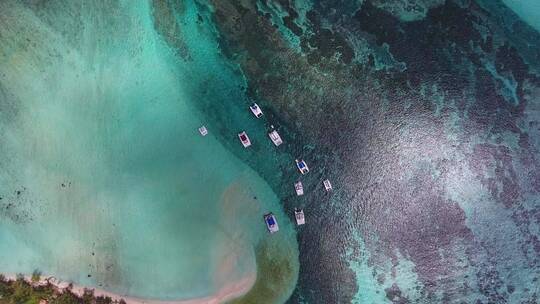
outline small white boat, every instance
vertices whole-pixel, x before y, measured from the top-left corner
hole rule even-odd
[[[299,181],[294,184],[295,188],[295,189],[297,196],[300,196],[304,194],[302,182],[301,184],[301,181]]]
[[[282,144],[283,142],[280,136],[276,130],[271,131],[273,132],[268,133],[268,135],[272,141],[275,145],[276,146],[278,146]]]
[[[298,226],[306,224],[305,223],[305,218],[304,213],[302,209],[299,209],[295,208],[295,212],[294,210],[296,222]]]
[[[244,131],[242,131],[242,132],[238,134],[238,136],[240,140],[245,148],[249,147],[251,144],[250,140],[246,132]]]
[[[298,169],[300,172],[300,173],[304,175],[305,174],[309,172],[309,169],[305,161],[304,160],[300,160],[296,159],[295,161]]]
[[[250,109],[253,114],[258,118],[262,117],[263,115],[263,113],[259,106],[258,107],[257,103],[254,103],[250,105]]]
[[[278,231],[279,231],[279,227],[277,221],[275,217],[272,213],[269,213],[264,215],[264,219],[268,230],[270,233],[274,233]]]
[[[200,133],[202,136],[206,136],[208,134],[208,130],[207,129],[204,125],[198,128],[198,129]]]
[[[332,186],[329,180],[327,179],[323,181],[323,185],[324,185],[326,191],[328,192],[332,190]]]

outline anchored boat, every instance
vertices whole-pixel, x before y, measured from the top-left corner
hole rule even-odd
[[[242,131],[242,132],[238,134],[238,136],[240,140],[245,148],[249,147],[251,144],[250,140],[246,132],[244,131]]]
[[[281,145],[283,142],[280,136],[276,130],[274,130],[269,133],[268,134],[268,135],[274,144],[277,146]]]
[[[257,103],[254,103],[250,105],[250,109],[253,114],[258,118],[262,117],[263,115],[263,113],[259,106],[258,107]]]
[[[277,221],[273,213],[269,213],[264,215],[264,219],[268,230],[270,233],[274,233],[278,231],[279,231],[279,227],[277,223]]]
[[[305,220],[304,213],[302,209],[299,209],[295,208],[295,212],[294,210],[296,222],[298,226],[303,225],[305,224]]]
[[[207,128],[203,125],[204,126],[199,127],[199,129],[198,129],[200,133],[202,136],[206,136],[208,133],[208,132]]]
[[[328,192],[332,190],[333,189],[331,184],[329,180],[327,179],[323,181],[323,185],[324,185],[326,191]]]
[[[299,181],[294,184],[295,188],[295,189],[297,196],[300,196],[304,194],[302,182],[301,184],[301,181]]]
[[[300,173],[304,175],[305,174],[309,172],[309,169],[305,161],[304,160],[300,160],[296,159],[295,161],[298,169],[300,172]]]

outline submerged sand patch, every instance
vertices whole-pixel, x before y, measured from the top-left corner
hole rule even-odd
[[[257,240],[252,240],[255,245],[254,251],[255,255],[257,277],[252,288],[243,296],[231,301],[232,304],[251,303],[283,303],[291,294],[297,281],[299,269],[298,248],[293,226],[290,220],[283,212],[281,206],[272,203],[266,197],[264,191],[252,191],[240,188],[246,183],[245,176],[230,186],[223,196],[224,215],[230,218],[236,218],[249,217],[252,222],[252,227],[239,227],[234,230],[241,234],[244,229],[264,230]],[[272,235],[266,231],[263,220],[263,215],[269,211],[276,215],[281,230]]]
[[[121,295],[168,300],[198,298],[223,294],[223,290],[246,291],[253,282],[257,266],[254,248],[269,238],[284,240],[277,245],[297,252],[293,226],[282,212],[278,199],[266,182],[222,144],[216,136],[219,126],[213,126],[194,107],[207,92],[236,99],[243,94],[240,89],[241,80],[216,50],[215,37],[206,25],[198,23],[198,5],[188,1],[182,16],[175,16],[184,26],[182,33],[186,46],[196,51],[189,61],[179,60],[155,32],[151,6],[148,2],[107,4],[101,1],[80,3],[51,0],[39,5],[10,1],[0,3],[0,24],[10,25],[0,29],[0,108],[9,110],[0,112],[0,170],[0,190],[9,212],[0,213],[0,272],[29,273],[36,268],[79,286],[95,287]],[[281,229],[280,234],[269,236],[261,216],[270,211],[276,213]],[[207,123],[210,133],[206,138],[199,135],[196,128]],[[247,109],[234,120],[252,119]],[[284,285],[294,285],[296,279],[293,275]]]

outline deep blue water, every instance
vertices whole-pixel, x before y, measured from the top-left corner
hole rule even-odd
[[[292,168],[283,168],[282,180],[256,162],[252,164],[281,196],[287,213],[299,205],[305,208],[307,225],[299,229],[300,260],[301,264],[299,282],[290,303],[538,303],[540,295],[540,177],[539,170],[540,34],[500,1],[261,1],[255,5],[230,1],[214,1],[217,27],[221,34],[221,47],[227,55],[241,66],[248,83],[247,93],[260,104],[285,131],[287,153],[306,159],[312,171],[304,180],[306,195],[298,200],[288,186],[294,182]],[[324,194],[321,181],[329,177],[336,190],[330,195]]]

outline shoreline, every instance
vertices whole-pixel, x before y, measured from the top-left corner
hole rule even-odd
[[[73,282],[60,280],[53,276],[45,276],[41,275],[39,281],[32,282],[32,275],[24,275],[24,280],[34,286],[41,286],[50,284],[57,288],[59,292],[63,292],[69,289],[73,293],[78,296],[82,296],[87,291],[92,291],[95,297],[101,296],[110,298],[115,301],[123,300],[127,304],[220,304],[240,297],[246,294],[254,285],[256,278],[256,274],[254,273],[223,287],[210,296],[183,300],[166,300],[148,299],[126,296],[121,295],[98,288],[86,287],[74,284]],[[16,280],[18,275],[12,274],[1,274],[8,280]]]

